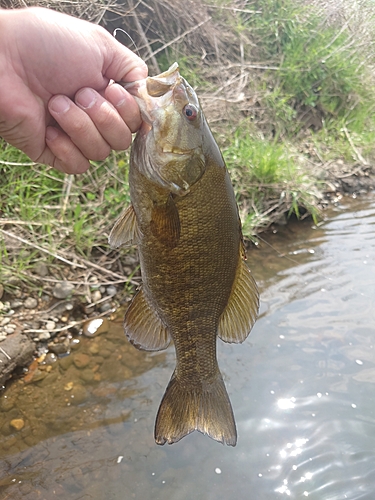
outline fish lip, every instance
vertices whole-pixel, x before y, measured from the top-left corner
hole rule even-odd
[[[146,88],[148,97],[160,97],[164,95],[175,87],[181,82],[181,78],[179,74],[179,67],[176,61],[168,70],[156,76],[130,82],[116,81],[120,85],[132,95],[139,98],[143,99],[146,97],[140,92],[145,86]]]

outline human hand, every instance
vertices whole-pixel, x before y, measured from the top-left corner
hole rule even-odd
[[[0,10],[0,135],[11,144],[25,152],[33,161],[47,164],[67,173],[82,173],[88,169],[90,160],[102,160],[114,149],[126,149],[131,144],[131,133],[136,131],[142,122],[135,99],[118,84],[109,84],[110,80],[132,81],[147,77],[147,66],[139,57],[123,46],[101,27],[79,19],[45,9],[36,7],[16,10]]]

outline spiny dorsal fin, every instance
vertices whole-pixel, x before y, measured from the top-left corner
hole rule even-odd
[[[124,245],[136,244],[139,238],[139,227],[137,221],[136,216],[133,205],[130,205],[119,217],[115,223],[112,229],[108,239],[109,243],[112,248],[117,248]]]
[[[140,289],[133,299],[125,315],[124,324],[125,332],[130,342],[137,348],[142,350],[157,351],[162,350],[167,348],[171,340],[167,327],[163,323],[153,308],[149,305],[142,289]]]
[[[259,306],[259,293],[254,279],[245,263],[241,260],[239,264],[239,268],[237,272],[233,288],[226,308],[220,318],[218,330],[218,335],[224,342],[235,343],[242,343],[248,336],[257,318]]]
[[[167,247],[174,248],[178,243],[180,236],[180,222],[178,210],[174,201],[172,194],[170,194],[165,205],[155,205],[153,208],[151,218],[151,231],[154,236]]]

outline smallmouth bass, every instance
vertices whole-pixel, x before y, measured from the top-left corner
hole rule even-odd
[[[129,341],[139,349],[155,351],[165,349],[173,338],[176,354],[176,367],[159,407],[155,425],[155,440],[157,444],[174,443],[196,429],[218,441],[232,446],[236,446],[237,434],[232,407],[218,366],[216,354],[216,336],[227,342],[244,342],[258,315],[259,296],[256,284],[244,261],[245,253],[238,210],[232,185],[222,156],[209,128],[194,90],[179,73],[177,62],[165,73],[126,85],[127,90],[134,95],[140,107],[143,123],[134,140],[131,151],[129,178],[131,205],[116,222],[108,239],[112,247],[133,243],[138,245],[142,277],[142,286],[134,297],[125,315],[124,328]]]

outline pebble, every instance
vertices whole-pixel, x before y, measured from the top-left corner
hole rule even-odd
[[[56,325],[54,321],[47,321],[45,326],[48,331],[50,331],[54,330]]]
[[[16,328],[16,326],[14,325],[8,324],[10,325],[8,325],[3,328],[5,333],[8,335],[12,334],[12,332],[13,334]]]
[[[38,300],[32,297],[28,297],[25,301],[24,303],[24,307],[28,309],[35,309],[38,305]]]
[[[35,274],[40,275],[38,276],[44,277],[48,275],[49,274],[49,270],[46,264],[42,262],[38,262],[34,268],[34,270]]]
[[[10,426],[17,431],[19,431],[23,428],[25,424],[24,420],[20,418],[21,419],[14,419],[10,421]]]
[[[82,403],[89,398],[89,394],[88,392],[83,385],[77,383],[77,384],[74,385],[73,392],[72,396],[74,396],[72,399],[72,404],[76,404],[77,405]]]
[[[117,291],[116,287],[112,286],[108,286],[106,290],[107,295],[112,296],[116,295]]]
[[[44,361],[46,365],[50,365],[56,362],[57,360],[57,355],[51,352],[49,354],[48,352],[44,360]]]
[[[10,306],[12,309],[16,309],[22,306],[23,304],[23,302],[19,300],[13,300],[10,302]]]
[[[73,308],[73,304],[69,302],[65,304],[65,310],[67,311],[71,311]]]
[[[2,334],[0,334],[0,342],[4,341],[5,339],[6,341],[7,336]]]
[[[38,334],[38,338],[40,342],[41,341],[49,340],[51,337],[50,333],[47,331],[43,332],[42,332]]]
[[[2,319],[0,323],[0,326],[4,326],[8,324],[9,322],[10,324],[11,319],[10,317],[6,317]]]
[[[95,302],[99,301],[102,297],[102,295],[100,291],[98,290],[94,290],[91,294],[91,298],[93,302]]]
[[[95,318],[84,323],[82,331],[83,334],[88,337],[92,337],[107,332],[109,328],[109,323],[107,319],[105,318]]]
[[[53,296],[59,299],[64,299],[68,297],[73,292],[74,288],[74,286],[70,283],[66,281],[61,282],[57,283],[53,289]]]
[[[108,311],[112,309],[112,306],[110,302],[107,302],[103,303],[100,307],[100,312],[104,312],[103,313]]]
[[[89,364],[90,360],[90,356],[86,355],[88,354],[80,353],[76,353],[73,358],[73,362],[76,367],[80,369],[84,368]]]
[[[70,352],[70,344],[69,340],[65,340],[62,342],[56,343],[52,342],[48,344],[50,351],[58,355],[62,355],[66,354]]]

